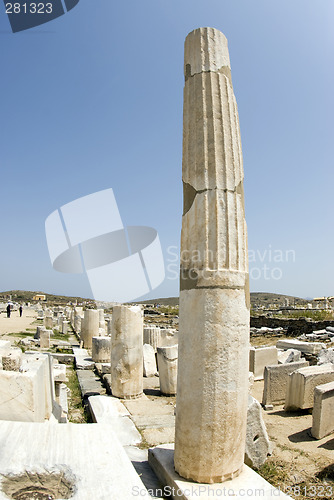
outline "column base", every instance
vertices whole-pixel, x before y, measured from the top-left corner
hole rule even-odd
[[[165,494],[169,495],[176,500],[191,500],[195,499],[206,500],[213,500],[225,498],[233,498],[233,500],[251,498],[265,500],[272,500],[276,498],[281,500],[292,499],[279,489],[274,487],[253,470],[245,465],[241,473],[236,477],[222,483],[208,484],[191,482],[183,478],[177,474],[174,468],[174,444],[165,444],[149,449],[148,458],[149,463],[163,486]]]

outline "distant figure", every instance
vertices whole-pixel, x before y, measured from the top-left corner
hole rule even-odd
[[[11,312],[11,308],[10,304],[8,304],[6,309],[7,313],[7,318],[10,318]]]
[[[22,317],[22,312],[23,310],[22,305],[20,305],[19,310],[20,317]]]

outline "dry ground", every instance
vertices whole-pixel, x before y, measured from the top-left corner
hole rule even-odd
[[[13,311],[10,318],[7,318],[6,313],[1,312],[0,317],[0,339],[6,339],[6,335],[9,333],[17,333],[24,332],[28,329],[33,329],[35,330],[34,326],[31,326],[37,317],[37,312],[33,310],[29,309],[23,311],[22,317],[19,316],[19,311]],[[12,335],[7,338],[12,340]]]

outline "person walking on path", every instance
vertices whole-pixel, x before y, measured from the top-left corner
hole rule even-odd
[[[19,310],[20,317],[22,317],[22,312],[23,310],[22,305],[20,305]]]
[[[7,318],[10,318],[11,312],[11,308],[10,304],[8,304],[6,309],[7,313]]]

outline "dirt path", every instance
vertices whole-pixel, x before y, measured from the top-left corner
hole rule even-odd
[[[11,333],[16,333],[23,332],[30,326],[36,320],[37,316],[37,312],[31,309],[23,310],[23,314],[21,318],[19,315],[19,311],[13,311],[10,318],[7,318],[6,313],[0,313],[0,338],[5,338],[6,334]]]

